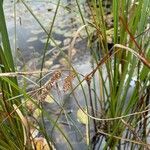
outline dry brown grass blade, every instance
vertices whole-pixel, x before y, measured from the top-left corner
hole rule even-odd
[[[31,75],[43,73],[52,73],[56,72],[56,68],[55,70],[50,69],[52,70],[44,71],[40,71],[26,72],[10,72],[0,73],[0,77],[9,77],[22,76]],[[63,71],[71,71],[67,69],[62,69],[64,68],[58,70]]]
[[[131,39],[135,44],[139,50],[140,53],[142,53],[142,49],[141,48],[136,41],[134,37],[130,31],[127,24],[125,22],[121,16],[119,16],[119,18],[125,28],[129,35]]]
[[[145,55],[141,53],[141,54],[138,53],[134,50],[128,47],[124,46],[120,44],[116,44],[113,46],[119,48],[129,51],[139,59],[140,59],[140,61],[150,69],[150,60],[149,60],[144,56]],[[115,51],[116,51],[116,50],[115,49]]]
[[[70,65],[71,63],[72,55],[72,51],[74,47],[76,40],[79,36],[82,29],[83,30],[87,25],[88,24],[81,26],[76,32],[74,36],[70,45],[70,48],[68,49],[69,63]]]
[[[24,145],[26,145],[28,140],[26,139],[29,138],[29,131],[30,132],[27,120],[23,115],[21,111],[19,109],[14,103],[13,105],[14,109],[16,113],[17,113],[20,118],[23,125],[24,139]],[[28,134],[26,134],[27,132]]]
[[[0,77],[11,77],[20,76],[27,75],[40,74],[41,72],[44,73],[48,73],[51,71],[34,71],[32,72],[10,72],[4,73],[0,73]]]

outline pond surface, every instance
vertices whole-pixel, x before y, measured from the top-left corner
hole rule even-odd
[[[57,1],[38,1],[28,1],[24,3],[20,2],[14,4],[13,1],[6,0],[4,4],[5,4],[5,12],[8,30],[11,44],[13,52],[15,56],[19,56],[23,58],[25,62],[27,62],[31,59],[37,57],[42,56],[47,38],[47,34],[49,31],[51,27],[54,14],[56,9]],[[71,39],[74,35],[77,30],[82,24],[81,18],[77,12],[77,7],[76,9],[75,1],[69,1],[63,0],[65,1],[61,1],[61,3],[57,13],[51,36],[60,47],[63,47],[69,45],[71,41]],[[55,46],[52,42],[50,42],[47,49],[47,52],[52,50]],[[29,11],[29,9],[33,13],[40,23],[40,24],[36,21],[32,14]],[[83,36],[82,34],[82,38],[85,38],[85,32]],[[82,1],[81,6],[84,6],[83,3]],[[44,27],[45,31],[41,28]],[[40,25],[41,23],[42,27]],[[44,32],[46,31],[47,33]]]

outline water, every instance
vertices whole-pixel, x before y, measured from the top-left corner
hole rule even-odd
[[[18,67],[18,71],[22,71],[25,67],[27,71],[36,71],[40,69],[43,54],[45,45],[47,39],[47,35],[37,22],[21,2],[16,3],[15,7],[16,11],[16,16],[15,18],[13,1],[5,0],[4,6],[5,10],[6,20],[10,41],[13,54],[15,62]],[[54,26],[52,32],[52,36],[57,43],[60,47],[66,49],[63,51],[67,54],[70,43],[74,35],[77,30],[82,24],[81,18],[77,12],[76,14],[76,8],[74,5],[75,1],[68,0],[64,0],[61,4],[62,5],[59,9]],[[56,99],[60,102],[67,100],[66,111],[70,111],[69,115],[72,120],[66,120],[66,116],[64,114],[60,115],[60,119],[58,120],[60,128],[64,131],[71,143],[74,149],[87,149],[85,135],[85,126],[78,121],[77,116],[77,112],[78,108],[72,96],[62,92],[61,98],[54,89],[52,92]],[[40,2],[36,1],[28,1],[26,3],[33,12],[47,32],[49,31],[56,6],[57,1],[49,1],[44,1]],[[87,45],[86,34],[84,30],[82,33],[82,38],[78,38],[78,41],[75,45],[73,59],[74,66],[77,70],[83,74],[85,74],[91,69],[88,49],[86,45]],[[51,41],[47,49],[46,62],[44,68],[49,69],[57,65],[56,69],[57,68],[64,67],[60,60],[63,58],[60,53],[57,57],[55,56],[59,51]],[[69,146],[59,131],[55,128],[52,135],[53,124],[46,119],[48,118],[44,118],[46,129],[49,136],[52,136],[52,138],[56,144],[57,149],[65,150],[69,148]],[[55,121],[59,114],[52,113],[61,108],[55,103],[51,104],[45,102],[44,105],[45,109],[53,119]],[[81,105],[84,106],[83,100],[84,98],[80,88],[77,92],[77,97],[80,97],[79,102],[81,102]],[[32,77],[31,75],[30,80],[36,82],[38,78]],[[81,133],[72,125],[72,121],[77,127]],[[29,89],[33,88],[34,86],[29,85]],[[68,8],[69,10],[64,9],[64,7]],[[47,67],[46,63],[49,64]],[[37,134],[40,136],[40,133]]]
[[[18,56],[18,52],[24,58],[25,62],[27,62],[31,59],[33,58],[35,53],[39,56],[43,54],[44,47],[47,39],[47,35],[40,26],[27,9],[21,2],[16,3],[15,7],[16,11],[16,19],[15,17],[14,10],[13,1],[6,0],[4,4],[5,4],[5,12],[8,30],[12,49],[14,56]],[[64,0],[59,8],[55,23],[52,32],[52,36],[56,43],[62,47],[66,45],[65,41],[69,40],[68,45],[72,37],[78,28],[81,24],[81,20],[79,16],[76,12],[75,13],[76,9],[74,6],[74,0],[73,2]],[[47,2],[49,1],[44,1],[40,2],[36,1],[30,1],[26,2],[26,4],[33,12],[38,19],[46,30],[49,31],[52,23],[52,21],[56,7],[57,1],[53,2],[54,1]],[[51,42],[48,47],[47,51],[51,50],[55,45]],[[15,38],[15,32],[16,34],[16,41]],[[16,25],[16,30],[15,28]]]

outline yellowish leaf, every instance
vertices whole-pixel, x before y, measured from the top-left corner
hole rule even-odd
[[[88,117],[80,108],[77,112],[77,117],[78,121],[82,123],[83,124],[87,125],[88,123]],[[87,110],[84,111],[87,113]]]
[[[45,138],[39,137],[41,138],[36,138],[34,139],[34,143],[36,147],[36,150],[55,150],[55,148],[50,141],[50,146],[52,147],[49,147],[47,142]]]

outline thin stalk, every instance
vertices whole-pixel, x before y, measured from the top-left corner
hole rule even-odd
[[[55,12],[53,17],[52,22],[49,33],[48,34],[47,40],[45,45],[44,50],[42,61],[41,68],[41,73],[42,71],[44,66],[44,64],[46,53],[49,43],[50,38],[52,33],[52,31],[56,18],[57,14],[60,4],[60,0],[59,0],[57,4]],[[40,74],[40,78],[42,78],[42,73]],[[41,87],[41,83],[40,81],[40,85]]]

